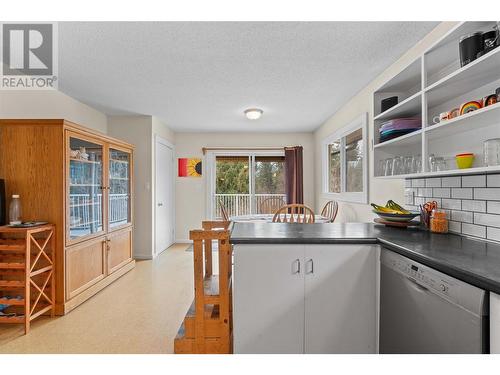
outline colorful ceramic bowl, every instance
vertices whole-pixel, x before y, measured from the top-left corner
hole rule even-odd
[[[473,153],[465,153],[463,154],[459,154],[455,156],[457,167],[460,169],[466,169],[471,168],[474,162],[475,156]]]

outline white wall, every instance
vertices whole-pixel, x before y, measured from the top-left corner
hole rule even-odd
[[[264,147],[301,145],[304,149],[303,153],[304,175],[304,198],[305,204],[313,206],[315,201],[314,176],[314,139],[312,133],[176,133],[176,157],[196,157],[203,158],[202,147]],[[183,241],[189,239],[189,230],[201,228],[201,222],[205,219],[206,209],[206,175],[201,178],[182,178],[176,177],[176,236],[178,241]]]
[[[108,134],[116,138],[129,142],[135,146],[134,155],[134,254],[135,258],[152,258],[153,255],[155,219],[154,214],[154,198],[155,144],[154,140],[156,134],[172,143],[175,141],[174,134],[166,125],[156,118],[151,116],[108,116]]]
[[[13,119],[17,118],[22,119],[65,119],[96,130],[106,134],[107,130],[107,119],[105,114],[90,107],[78,101],[59,91],[38,91],[20,90],[18,91],[0,91],[0,118],[9,119]]]
[[[338,129],[348,124],[363,113],[369,112],[369,146],[372,141],[374,132],[373,121],[373,102],[372,95],[375,90],[419,56],[432,44],[452,28],[457,23],[453,22],[443,22],[374,80],[324,123],[314,134],[316,144],[315,163],[316,177],[315,181],[316,195],[316,210],[320,209],[328,199],[322,192],[321,153],[321,146],[323,139]],[[370,154],[369,166],[369,202],[385,203],[389,198],[404,204],[404,180],[382,180],[373,178],[373,161]],[[363,222],[372,221],[374,216],[369,205],[339,202],[339,213],[337,221],[342,222],[362,221]]]
[[[151,257],[152,251],[152,218],[151,214],[152,200],[152,182],[151,156],[152,152],[151,147],[151,116],[108,116],[108,135],[115,137],[135,145],[134,154],[134,204],[133,208],[134,220],[134,256],[141,258],[146,258]]]

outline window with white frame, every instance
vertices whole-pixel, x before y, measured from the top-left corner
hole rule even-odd
[[[346,126],[339,129],[324,140],[322,147],[322,161],[323,193],[328,196],[336,200],[360,203],[368,203],[368,151],[367,114],[365,113]]]

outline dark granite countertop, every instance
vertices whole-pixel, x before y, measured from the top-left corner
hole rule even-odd
[[[416,229],[408,229],[390,228],[370,223],[296,224],[270,223],[233,223],[230,242],[234,244],[342,244],[365,243],[379,243],[385,247],[402,255],[483,289],[500,294],[500,244],[472,239],[452,234],[435,234]]]

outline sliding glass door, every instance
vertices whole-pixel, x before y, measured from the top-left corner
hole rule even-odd
[[[225,206],[230,216],[235,216],[265,213],[270,213],[265,209],[272,200],[273,205],[285,204],[285,179],[284,156],[283,152],[243,152],[221,153],[217,152],[208,156],[209,185],[208,204],[209,216],[213,219],[221,219],[221,205]]]

